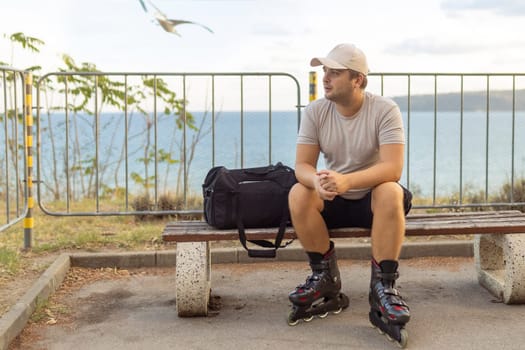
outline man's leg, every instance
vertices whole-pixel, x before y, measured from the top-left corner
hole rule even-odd
[[[408,334],[404,328],[410,317],[409,308],[395,288],[395,282],[398,277],[398,259],[400,254],[405,232],[405,214],[403,202],[403,189],[397,183],[389,182],[375,187],[372,192],[372,205],[373,218],[371,238],[372,238],[372,249],[371,276],[369,298],[371,309],[369,316],[371,323],[391,338],[396,340],[401,347],[405,347],[408,340]]]
[[[341,279],[334,246],[330,241],[328,231],[323,218],[320,214],[324,206],[323,202],[314,191],[298,183],[291,190],[289,196],[289,205],[293,224],[298,237],[308,256],[312,274],[308,276],[305,283],[299,285],[288,295],[293,306],[288,318],[288,325],[296,325],[301,318],[307,321],[317,315],[323,318],[330,312],[338,313],[349,306],[349,298],[341,292]],[[315,303],[315,307],[311,306]]]

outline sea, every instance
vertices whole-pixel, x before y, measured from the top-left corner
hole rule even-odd
[[[299,120],[298,111],[221,111],[214,114],[207,112],[191,112],[194,128],[179,128],[175,116],[132,113],[127,118],[121,113],[103,113],[97,118],[83,114],[68,114],[68,124],[64,114],[42,115],[39,121],[39,147],[40,181],[52,183],[54,176],[64,180],[67,173],[72,178],[81,173],[98,176],[98,182],[108,187],[122,187],[127,177],[130,186],[144,186],[145,180],[157,178],[156,184],[160,192],[175,192],[183,186],[185,178],[189,192],[198,195],[207,172],[214,166],[224,166],[228,168],[255,167],[281,162],[293,168],[295,160],[295,146]],[[418,197],[450,196],[460,191],[474,193],[480,192],[497,193],[504,184],[525,176],[525,112],[499,111],[466,111],[462,113],[451,111],[402,111],[407,142],[404,171],[400,182],[412,190]],[[322,156],[317,168],[325,168]],[[98,172],[92,171],[97,158]]]

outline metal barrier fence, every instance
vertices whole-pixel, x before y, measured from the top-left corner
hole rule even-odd
[[[28,211],[26,147],[26,120],[25,116],[26,108],[25,92],[26,92],[24,72],[11,67],[0,67],[0,174],[0,207],[2,211],[0,226],[0,232],[24,219]]]
[[[400,106],[404,116],[407,139],[405,172],[403,181],[416,195],[416,208],[515,207],[522,207],[525,203],[525,89],[525,74],[511,73],[378,73],[370,75],[369,89],[384,95],[392,96]]]
[[[298,80],[285,73],[117,73],[58,72],[45,75],[36,81],[37,101],[36,123],[38,203],[45,214],[79,216],[184,214],[199,211],[200,185],[207,170],[216,165],[235,167],[257,166],[282,161],[293,165],[295,134],[301,117],[301,94]],[[391,97],[399,104],[405,119],[407,142],[403,182],[415,193],[415,208],[520,207],[524,205],[525,179],[525,74],[423,73],[378,73],[370,75],[367,90]],[[1,137],[2,194],[5,204],[5,223],[1,230],[19,221],[27,212],[27,182],[33,181],[26,171],[33,163],[27,164],[25,148],[24,130],[31,127],[22,116],[25,107],[24,72],[2,66],[0,112],[2,126]],[[310,92],[317,90],[310,84]],[[315,75],[309,81],[317,82]]]
[[[300,89],[298,81],[291,75],[282,73],[115,73],[58,72],[44,75],[36,82],[37,98],[37,169],[39,206],[48,215],[156,215],[179,214],[199,211],[200,186],[207,170],[217,164],[235,167],[259,166],[279,161],[279,149],[282,149],[282,125],[292,126],[286,137],[293,146],[301,112]]]

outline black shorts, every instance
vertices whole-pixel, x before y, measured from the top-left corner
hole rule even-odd
[[[364,197],[357,200],[350,200],[337,196],[332,201],[324,200],[324,209],[321,213],[328,228],[351,227],[356,227],[371,228],[372,225],[373,215],[371,207],[371,191]],[[410,191],[401,185],[404,194],[403,201],[406,216],[411,208],[412,194]]]

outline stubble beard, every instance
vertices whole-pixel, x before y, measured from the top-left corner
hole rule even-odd
[[[342,96],[339,96],[341,95],[333,92],[335,91],[331,91],[329,92],[325,92],[325,96],[324,94],[325,99],[326,99],[333,102],[337,102],[341,100]]]

